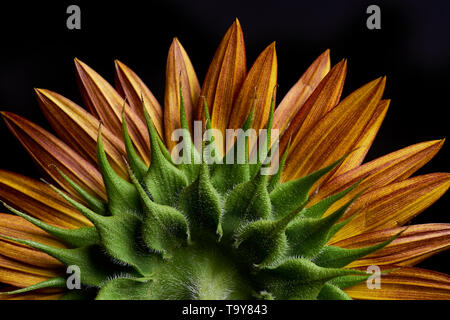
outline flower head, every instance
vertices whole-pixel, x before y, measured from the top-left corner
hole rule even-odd
[[[447,275],[414,267],[419,261],[450,247],[450,225],[441,223],[403,226],[436,201],[450,187],[450,173],[439,173],[411,176],[440,150],[443,140],[421,142],[368,162],[364,159],[385,117],[390,101],[382,98],[387,79],[379,77],[341,99],[348,61],[343,60],[331,67],[328,49],[316,59],[276,107],[277,61],[275,42],[266,47],[248,70],[241,26],[236,20],[222,39],[201,85],[186,51],[176,37],[172,42],[167,59],[164,104],[163,108],[137,74],[119,60],[115,62],[117,90],[85,63],[75,58],[75,65],[86,109],[50,90],[35,89],[39,104],[56,135],[13,113],[1,112],[6,124],[53,182],[36,181],[16,173],[0,170],[0,197],[12,214],[0,213],[0,282],[4,284],[2,299],[44,299],[90,297],[102,299],[239,299],[260,298],[293,299],[450,299],[450,279]],[[242,129],[244,133],[254,129],[257,135],[231,137],[233,142],[244,141],[244,162],[225,163],[224,158],[237,160],[239,151],[227,143],[230,129]],[[369,265],[381,269],[381,289],[371,290],[367,285]],[[80,270],[80,289],[68,290],[67,266]],[[281,155],[280,163],[267,175],[260,172],[274,163],[276,154]],[[173,137],[177,128],[186,130],[181,143]],[[262,147],[266,152],[251,158],[251,151]],[[206,162],[206,149],[218,161]],[[194,143],[198,135],[195,125],[200,125],[200,145]],[[177,162],[177,155],[189,160]],[[272,139],[277,131],[280,139]]]

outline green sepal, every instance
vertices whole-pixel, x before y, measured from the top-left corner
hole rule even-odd
[[[361,210],[360,208],[359,210],[358,210],[348,218],[343,221],[339,222],[334,225],[333,226],[328,234],[328,237],[327,242],[339,231],[353,219]]]
[[[225,200],[222,221],[222,226],[224,233],[227,237],[231,237],[238,227],[252,221],[269,218],[271,210],[270,198],[267,189],[267,176],[257,175],[251,180],[240,184],[232,190]]]
[[[148,300],[152,299],[152,293],[150,289],[151,280],[147,280],[143,281],[138,279],[126,278],[118,278],[108,281],[99,291],[96,300]]]
[[[261,168],[264,162],[268,165],[268,158],[270,158],[271,148],[271,135],[273,127],[273,119],[275,104],[275,88],[274,86],[273,94],[271,99],[271,103],[269,115],[268,120],[266,127],[267,131],[266,140],[266,149],[264,150],[263,159],[261,159],[258,151],[252,156],[256,156],[256,163],[252,163],[249,165],[250,177],[254,177]],[[259,139],[261,139],[264,135],[261,137],[260,135]],[[250,152],[254,152],[251,149]],[[255,103],[256,105],[256,98]]]
[[[201,157],[192,140],[187,120],[184,101],[182,91],[181,82],[180,84],[180,126],[184,129],[188,136],[183,138],[183,144],[184,146],[183,151],[187,152],[190,159],[190,163],[184,163],[184,161],[179,164],[178,168],[184,173],[187,178],[189,184],[193,182],[197,178],[200,167],[201,161]]]
[[[4,206],[10,210],[10,211],[28,221],[43,230],[61,240],[68,245],[72,247],[79,247],[91,245],[100,243],[99,235],[95,227],[83,227],[75,229],[65,229],[53,226],[46,223],[40,220],[30,216],[22,212],[11,207],[5,203],[3,203]]]
[[[356,196],[340,208],[333,213],[322,219],[304,218],[298,219],[288,226],[286,233],[289,245],[289,250],[288,254],[291,256],[301,256],[305,258],[313,258],[319,253],[326,244],[329,239],[329,234],[335,224],[343,215],[354,201],[357,196]]]
[[[329,282],[332,285],[338,288],[343,289],[350,287],[365,281],[372,275],[368,273],[364,275],[347,275],[335,278]]]
[[[280,162],[279,165],[278,169],[276,173],[270,177],[267,188],[269,193],[271,193],[276,187],[280,185],[282,174],[285,163],[290,146],[290,141],[284,153]]]
[[[16,242],[21,244],[26,245],[43,252],[53,257],[68,266],[75,265],[79,267],[81,272],[81,282],[86,285],[91,286],[98,286],[111,276],[115,272],[117,272],[119,266],[114,264],[109,258],[102,254],[102,247],[95,245],[72,249],[58,248],[43,244],[33,241],[14,238],[8,236],[0,235],[0,238]]]
[[[250,177],[249,171],[248,154],[248,145],[249,141],[248,136],[245,136],[244,150],[243,152],[245,158],[241,160],[238,156],[243,153],[237,151],[239,147],[238,143],[242,138],[246,131],[250,129],[254,118],[254,109],[252,109],[244,123],[242,129],[238,134],[238,136],[234,145],[223,158],[223,164],[216,167],[212,175],[212,182],[215,188],[223,195],[225,194],[241,183],[249,181]],[[226,163],[226,159],[229,154],[233,155],[233,164]]]
[[[128,168],[131,179],[141,199],[144,214],[141,228],[142,237],[146,245],[151,249],[161,253],[165,256],[170,256],[170,251],[187,244],[188,235],[189,237],[187,222],[183,214],[173,207],[157,203],[152,201],[137,179],[134,175],[130,168]]]
[[[362,180],[345,189],[328,197],[321,200],[315,204],[307,208],[305,212],[305,217],[317,219],[322,217],[329,208],[336,202],[344,197],[356,188]]]
[[[352,262],[356,260],[372,253],[383,248],[389,244],[399,236],[403,231],[381,243],[374,245],[366,247],[354,249],[350,249],[342,248],[334,246],[328,246],[323,249],[317,256],[313,258],[314,263],[320,266],[324,267],[337,268],[341,268],[346,266]]]
[[[124,110],[122,112],[122,119],[123,135],[127,156],[129,164],[139,181],[141,181],[145,175],[148,169],[148,167],[140,157],[135,150],[133,143],[130,137],[126,122]]]
[[[102,200],[92,195],[81,187],[75,182],[71,179],[62,171],[57,167],[55,165],[55,168],[58,172],[69,184],[87,203],[90,207],[94,211],[99,214],[104,215],[107,213],[107,204]]]
[[[221,200],[219,194],[212,184],[209,176],[208,167],[204,162],[201,166],[199,174],[196,180],[190,185],[183,190],[179,200],[178,207],[186,217],[188,222],[189,232],[191,239],[202,239],[203,236],[213,236],[213,238],[222,237],[222,228],[220,223],[221,213]]]
[[[108,199],[108,208],[111,215],[120,215],[132,213],[133,214],[138,214],[141,210],[138,196],[136,191],[132,184],[120,177],[112,168],[108,161],[103,147],[101,131],[101,126],[99,129],[97,144],[97,155],[99,168],[104,182]]]
[[[343,289],[356,285],[362,282],[367,281],[368,278],[374,274],[371,273],[365,273],[367,274],[355,275],[349,275],[338,277],[330,281],[329,283],[338,288]],[[388,269],[390,270],[385,270],[381,272],[381,275],[387,274],[397,269]]]
[[[242,257],[257,267],[263,267],[275,264],[284,257],[288,246],[287,244],[286,229],[293,220],[301,214],[303,207],[298,208],[300,209],[294,211],[282,218],[275,221],[273,220],[259,220],[248,224],[240,228],[236,235],[235,246]]]
[[[122,214],[111,216],[105,216],[99,215],[89,209],[68,196],[59,190],[53,187],[61,196],[94,224],[100,236],[102,245],[108,253],[112,257],[122,264],[133,266],[138,273],[145,275],[149,273],[152,267],[153,257],[142,248],[139,247],[136,239],[140,237],[141,218],[133,214]]]
[[[325,283],[337,277],[352,274],[361,274],[362,271],[334,268],[326,268],[318,266],[306,259],[299,258],[288,259],[276,268],[262,270],[261,275],[265,289],[273,295],[277,299],[285,300],[290,299],[309,300],[316,299]]]
[[[51,279],[43,281],[25,288],[7,292],[1,292],[0,295],[5,294],[9,295],[16,294],[24,293],[40,289],[49,288],[66,288],[66,279],[61,277],[56,277]]]
[[[344,157],[332,164],[316,171],[306,176],[278,185],[270,194],[270,198],[273,208],[273,217],[277,219],[285,215],[294,210],[307,200],[310,190],[317,181],[332,170],[344,160]]]
[[[206,100],[203,96],[204,100],[205,128],[206,126],[207,134],[205,138],[206,142],[206,146],[202,151],[202,160],[206,159],[205,152],[208,156],[208,161],[205,161],[209,164],[208,166],[210,169],[210,173],[214,172],[215,168],[217,167],[217,163],[220,163],[221,159],[215,142],[215,138],[213,134],[208,130],[212,129],[210,116],[209,111]],[[205,151],[206,148],[208,148],[208,152]]]
[[[337,287],[329,283],[325,283],[320,292],[317,298],[319,300],[352,300],[344,291]]]
[[[271,220],[260,220],[249,224],[242,228],[242,230],[238,232],[234,246],[236,247],[238,254],[250,264],[256,267],[262,267],[274,264],[282,258],[287,247],[286,237],[283,230],[280,230],[275,222]]]
[[[174,164],[167,159],[163,152],[159,143],[158,135],[153,125],[147,112],[144,110],[147,125],[150,138],[151,154],[151,164],[143,179],[143,181],[147,189],[156,203],[166,205],[175,205],[179,193],[187,184],[187,179],[183,172],[174,166]]]

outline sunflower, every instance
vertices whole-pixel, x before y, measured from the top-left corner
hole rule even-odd
[[[385,117],[390,101],[382,98],[386,78],[375,79],[342,99],[341,95],[346,75],[346,59],[331,67],[328,49],[316,59],[276,107],[277,61],[275,43],[270,44],[247,71],[242,27],[236,19],[221,41],[201,87],[187,53],[176,38],[172,41],[167,58],[164,109],[140,78],[122,62],[115,61],[116,89],[82,61],[75,59],[78,79],[87,110],[55,92],[36,88],[39,105],[57,136],[16,114],[1,112],[8,127],[53,182],[37,181],[16,173],[0,170],[0,197],[11,213],[0,213],[0,278],[2,299],[57,299],[61,298],[138,299],[247,299],[252,298],[301,299],[450,299],[450,280],[449,275],[413,267],[418,263],[450,246],[450,225],[442,223],[403,226],[443,195],[450,185],[450,173],[439,173],[411,176],[441,149],[443,140],[421,142],[368,162],[364,159]],[[279,137],[275,142],[265,139],[266,157],[250,164],[248,156],[243,164],[197,163],[176,165],[171,154],[177,145],[171,134],[180,127],[189,133],[183,141],[188,158],[196,159],[208,148],[219,159],[231,152],[223,139],[227,129],[267,129],[269,134],[279,131]],[[213,133],[200,147],[192,145],[196,121]],[[68,290],[68,279],[74,266],[80,270],[81,289]],[[273,161],[276,153],[282,155],[280,165],[269,177],[259,171]],[[379,287],[370,289],[368,282],[373,275],[365,270],[379,268]],[[256,145],[257,140],[245,137],[245,151]]]

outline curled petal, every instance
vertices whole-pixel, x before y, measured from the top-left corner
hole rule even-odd
[[[91,113],[98,117],[104,124],[108,128],[118,137],[122,137],[122,111],[125,110],[126,119],[131,138],[134,143],[139,154],[149,164],[149,140],[146,126],[143,121],[139,116],[124,100],[108,82],[92,69],[80,60],[75,59],[75,64],[82,94],[86,104],[90,108]]]
[[[116,85],[118,89],[128,100],[130,106],[141,119],[145,118],[142,105],[142,99],[143,99],[145,107],[160,137],[163,137],[163,112],[160,105],[152,93],[138,76],[128,66],[117,60],[115,60],[116,78]]]
[[[211,115],[211,123],[212,127],[221,131],[224,138],[233,105],[233,101],[242,85],[246,75],[246,60],[244,40],[242,30],[239,21],[236,19],[223,38],[214,56],[209,68],[202,88],[201,95],[204,96]],[[196,120],[203,119],[203,99],[199,99],[197,109],[199,114],[196,116]],[[216,135],[215,140],[218,146],[218,150],[223,151],[223,141]]]
[[[175,129],[181,128],[180,115],[180,104],[181,106],[180,86],[182,91],[187,121],[192,135],[193,115],[193,111],[197,104],[200,93],[200,86],[192,64],[186,52],[176,37],[175,37],[169,50],[166,68],[166,78],[164,108],[164,120],[165,140],[170,152],[177,143],[170,138]]]
[[[285,96],[276,109],[274,113],[273,127],[279,129],[280,133],[284,132],[284,131],[294,117],[303,107],[307,100],[316,89],[320,82],[327,74],[330,70],[330,57],[329,50],[327,50],[319,56],[305,72],[297,82],[289,91]]]
[[[351,268],[356,267],[374,265],[381,265],[394,264],[400,266],[412,266],[437,253],[445,250],[450,247],[450,224],[420,224],[404,227],[394,228],[365,233],[340,241],[334,244],[335,246],[352,249],[353,248],[359,248],[369,246],[386,241],[402,231],[404,231],[401,235],[388,245],[382,249],[351,263],[347,267]]]
[[[350,209],[341,219],[345,219],[351,216],[359,210],[350,222],[346,225],[331,239],[331,243],[362,233],[369,231],[397,227],[402,225],[410,220],[438,200],[446,191],[450,186],[450,174],[446,173],[434,173],[411,178],[376,189],[363,195],[355,201],[353,205]]]
[[[78,196],[75,192],[58,172],[57,168],[63,171],[68,177],[74,181],[84,189],[89,191],[94,194],[106,199],[105,190],[100,172],[89,162],[83,158],[60,140],[45,130],[24,118],[9,112],[2,112],[3,117],[8,127],[27,150],[33,158],[56,182],[73,195]]]
[[[387,300],[450,300],[450,277],[445,274],[417,268],[402,267],[387,274],[381,275],[380,289],[369,289],[366,282],[350,287],[344,290],[348,295],[354,299]],[[383,270],[389,270],[398,267],[390,265],[380,268]]]
[[[96,118],[79,106],[68,99],[58,94],[48,90],[42,89],[36,89],[37,97],[44,114],[60,138],[77,152],[85,156],[95,164],[97,160],[96,150],[98,130],[100,123]],[[103,132],[105,153],[106,152],[114,169],[124,177],[128,177],[125,167],[122,156],[126,153],[123,141],[115,136],[109,129],[105,128]]]

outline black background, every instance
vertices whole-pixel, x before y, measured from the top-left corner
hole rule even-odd
[[[88,64],[107,79],[113,81],[114,59],[118,59],[130,66],[146,83],[160,102],[162,102],[166,56],[173,37],[177,36],[189,54],[200,80],[203,78],[221,37],[236,17],[240,20],[244,33],[249,67],[260,52],[273,41],[277,41],[279,101],[314,59],[329,47],[333,65],[343,58],[348,58],[348,72],[344,96],[369,81],[383,75],[387,75],[387,85],[384,97],[392,99],[390,109],[367,159],[369,160],[412,144],[423,141],[444,138],[448,132],[448,116],[450,84],[450,4],[446,1],[323,1],[234,1],[127,1],[113,2],[74,1],[42,1],[30,4],[18,1],[0,6],[0,109],[14,112],[32,120],[45,128],[49,128],[35,100],[33,88],[46,88],[62,94],[82,105],[75,78],[73,58],[77,57]],[[29,156],[0,121],[1,146],[0,167],[37,178],[41,175]],[[449,201],[447,195],[415,219],[412,223],[439,222],[450,222],[448,211]],[[448,146],[444,145],[440,153],[417,174],[448,171]],[[66,8],[71,4],[78,4],[81,9],[81,30],[67,30],[66,25]],[[423,262],[419,266],[449,273],[449,253],[442,253]],[[366,9],[372,3],[381,7],[381,30],[368,30],[366,26]]]

